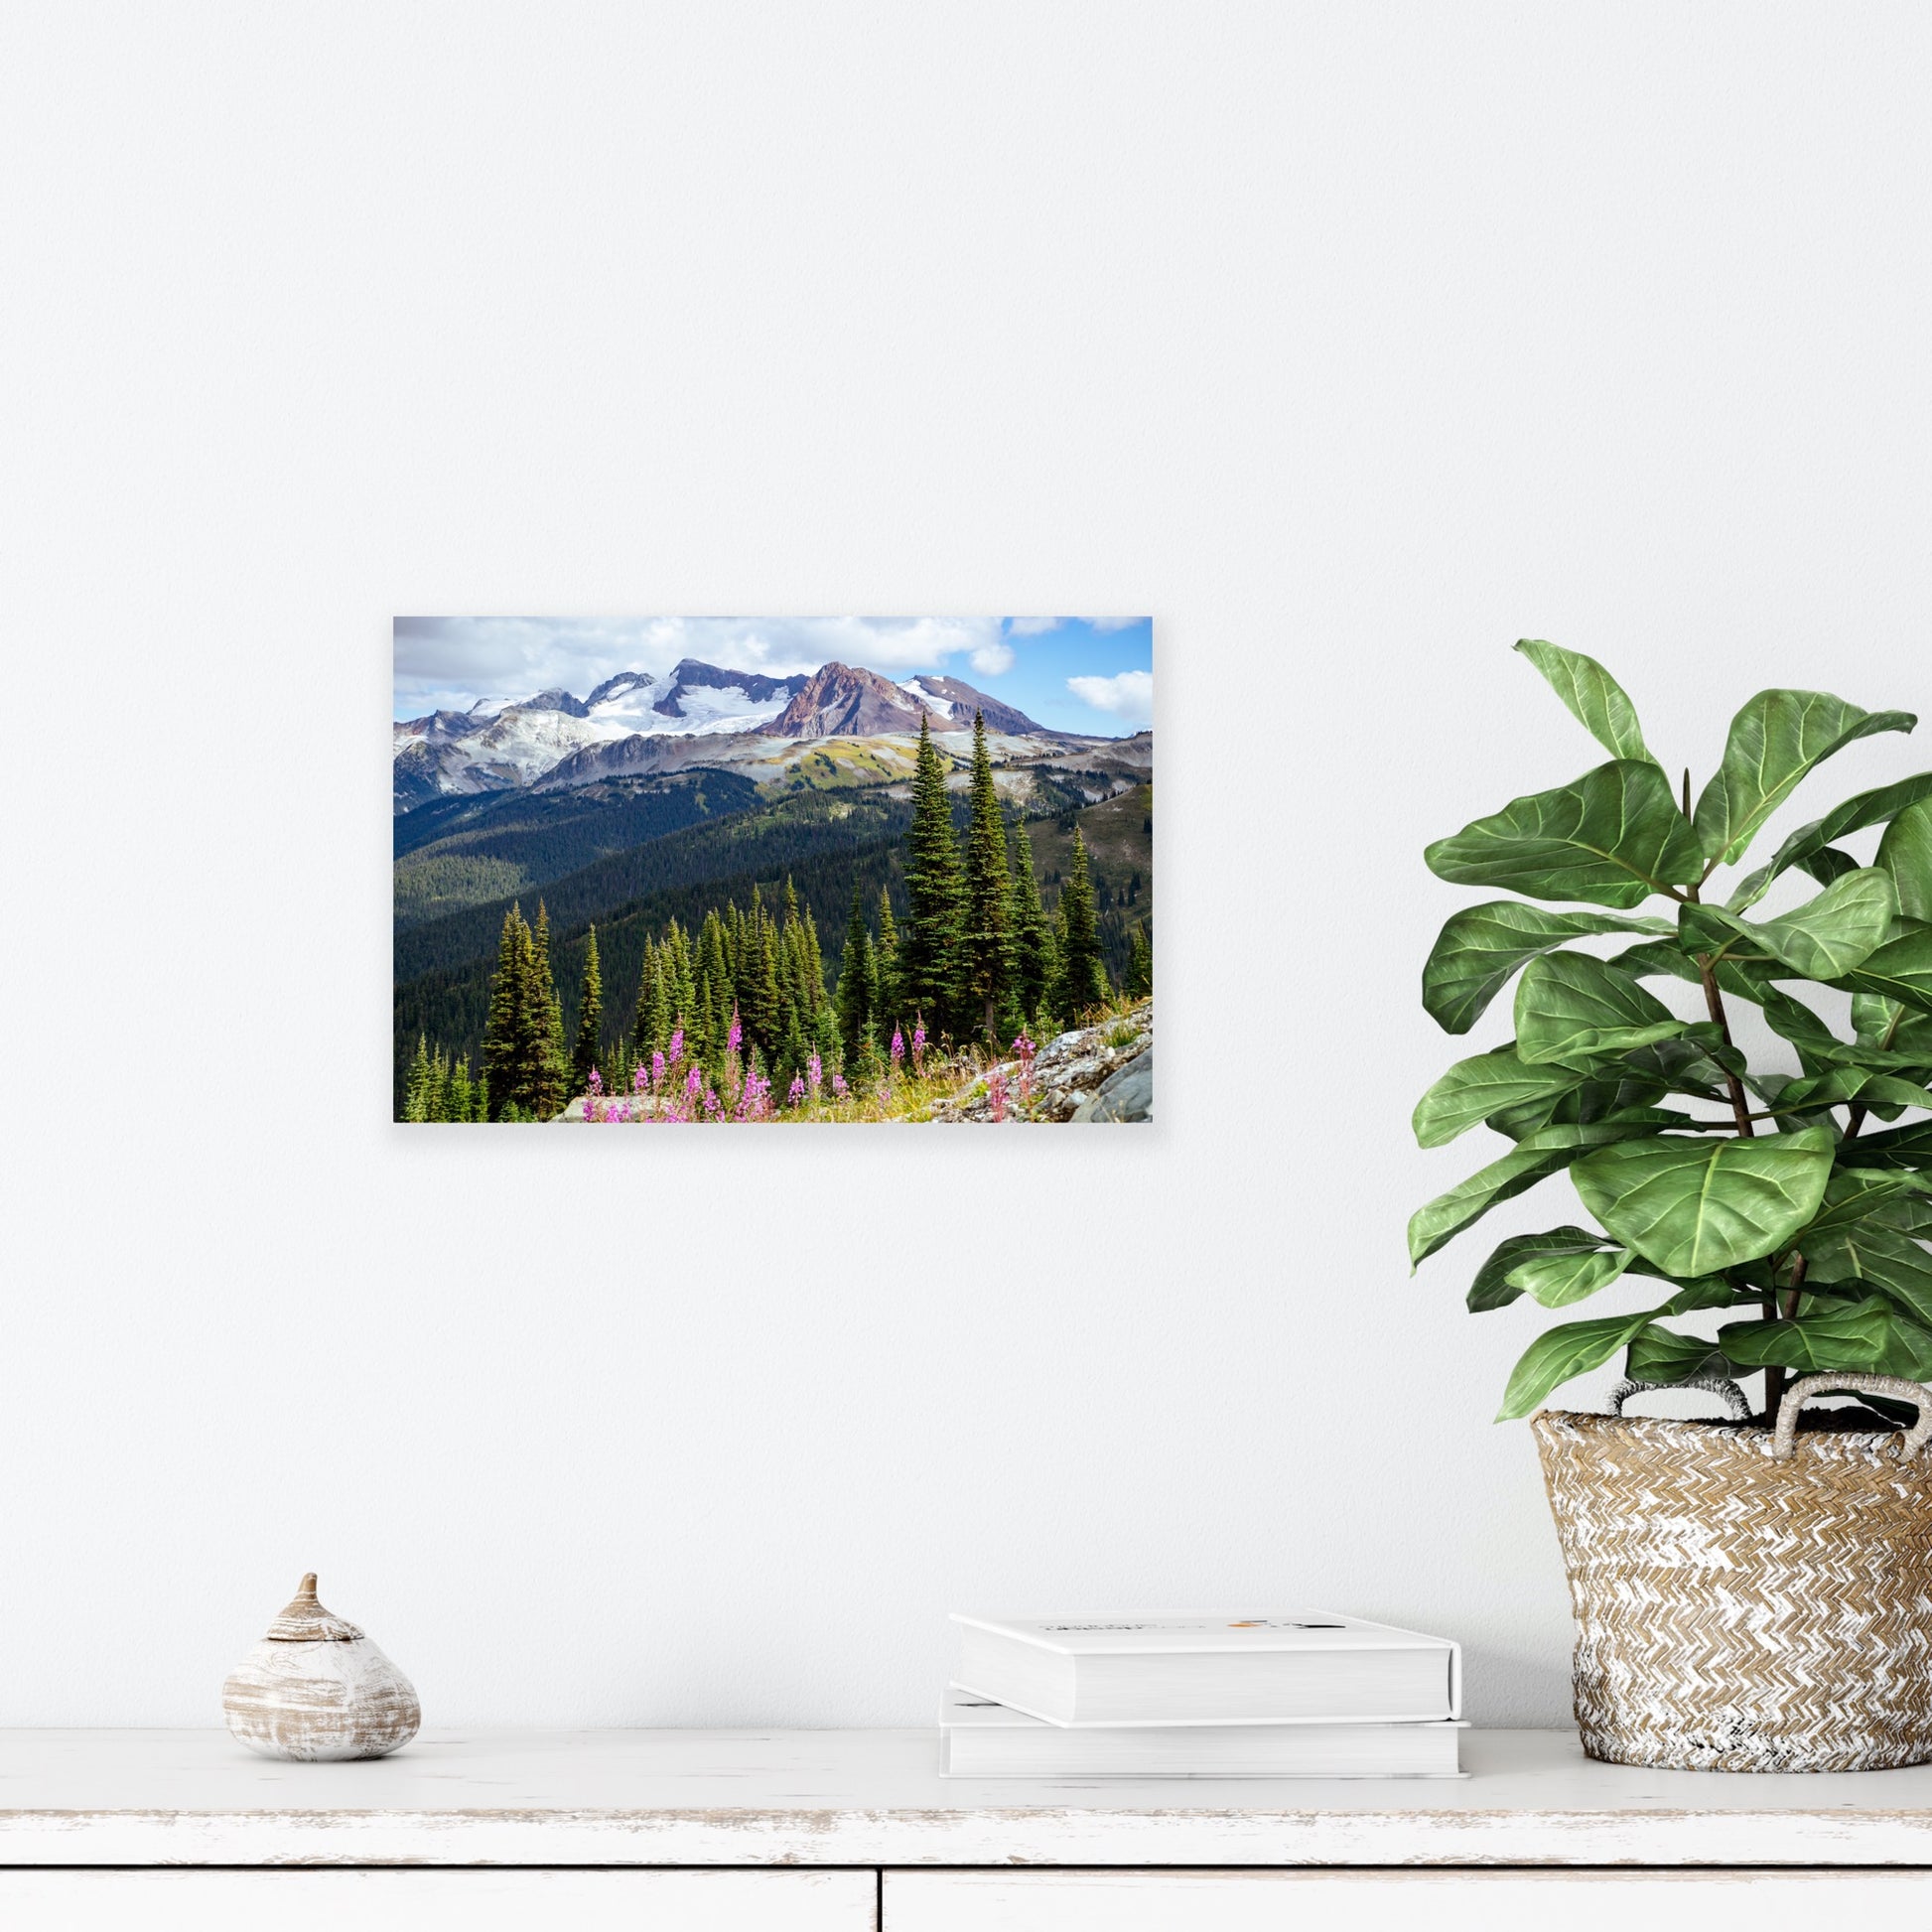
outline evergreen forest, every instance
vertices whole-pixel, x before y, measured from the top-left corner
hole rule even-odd
[[[439,799],[397,820],[396,1118],[407,1121],[549,1121],[582,1094],[597,1111],[642,1096],[658,1119],[777,1119],[810,1103],[872,1092],[894,1077],[934,1076],[958,1055],[1032,1049],[1033,1042],[1152,992],[1152,785],[1091,800],[1073,774],[1035,782],[1024,807],[999,789],[979,719],[964,793],[948,786],[953,760],[922,728],[908,801],[877,789],[763,798],[743,779],[710,770],[584,794]]]

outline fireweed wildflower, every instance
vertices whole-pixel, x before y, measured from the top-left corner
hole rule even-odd
[[[1023,1031],[1012,1043],[1020,1061],[1020,1096],[1023,1106],[1031,1100],[1033,1091],[1033,1062],[1037,1049],[1035,1044]]]
[[[590,1070],[588,1078],[587,1089],[589,1094],[594,1097],[603,1094],[603,1083],[598,1069],[594,1065]]]
[[[922,1061],[927,1042],[927,1035],[921,1016],[916,1021],[911,1042],[911,1054],[916,1072],[922,1073]]]
[[[669,1044],[668,1059],[673,1066],[681,1059],[683,1052],[684,1033],[681,1026],[672,1035]]]
[[[686,1081],[686,1093],[688,1101],[695,1107],[703,1091],[704,1083],[702,1069],[694,1062],[689,1070]]]
[[[988,1091],[992,1122],[999,1123],[1005,1121],[1008,1098],[1008,1092],[1004,1066],[996,1065],[988,1076]]]
[[[808,1060],[807,1067],[810,1093],[814,1101],[818,1099],[822,1078],[822,1060],[819,1054],[813,1053]]]
[[[802,1074],[795,1074],[787,1092],[787,1104],[795,1108],[802,1102],[805,1096],[805,1082]]]
[[[664,1053],[660,1050],[654,1050],[652,1055],[651,1086],[654,1090],[660,1087],[665,1079],[666,1069],[666,1061]]]
[[[742,1045],[743,1030],[738,1010],[734,1007],[728,1034],[727,1046],[728,1052],[734,1055],[739,1053]]]
[[[843,1075],[835,1072],[832,1079],[832,1086],[834,1094],[839,1100],[845,1100],[849,1094],[849,1089]]]
[[[896,1026],[892,1038],[890,1052],[894,1069],[897,1070],[904,1058],[905,1048],[901,1031]]]

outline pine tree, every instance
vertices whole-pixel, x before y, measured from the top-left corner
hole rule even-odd
[[[955,1031],[960,1007],[958,985],[962,888],[945,778],[947,768],[931,739],[929,714],[922,713],[914,780],[905,877],[908,908],[897,951],[895,986],[901,1009],[921,1011],[935,1031]]]
[[[578,1030],[573,1053],[571,1091],[575,1093],[588,1091],[590,1073],[596,1068],[601,1057],[601,1034],[603,1007],[603,991],[595,923],[589,929],[581,992]]]
[[[1010,917],[1013,943],[1015,988],[1021,1012],[1031,1025],[1041,1011],[1053,981],[1056,964],[1051,929],[1042,905],[1034,869],[1032,843],[1024,823],[1017,828]]]
[[[408,1076],[400,1119],[408,1124],[428,1121],[432,1068],[425,1035],[419,1033],[418,1043]]]
[[[886,1023],[905,1020],[898,974],[898,932],[892,905],[890,888],[881,887],[878,931],[874,947],[874,995],[872,1009],[875,1018]]]
[[[477,1119],[478,1087],[471,1077],[469,1056],[465,1054],[457,1060],[451,1072],[448,1117],[452,1122],[471,1122]]]
[[[1130,965],[1124,989],[1129,996],[1137,999],[1149,997],[1153,992],[1153,961],[1151,937],[1147,924],[1143,922],[1135,928],[1131,941]]]
[[[1010,919],[1011,882],[1008,869],[1006,828],[995,784],[982,715],[976,710],[970,794],[971,816],[967,837],[964,876],[964,908],[960,952],[960,988],[975,1009],[980,1028],[989,1037],[996,1035],[1000,1011],[1015,977]]]
[[[861,890],[855,882],[836,991],[838,1023],[844,1064],[851,1065],[856,1058],[860,1035],[874,1016],[877,999],[875,949],[866,928]]]
[[[540,899],[538,920],[530,935],[532,1000],[528,1026],[532,1040],[527,1079],[527,1094],[518,1096],[537,1121],[549,1121],[565,1105],[569,1063],[564,1043],[561,1009],[554,985],[550,954],[550,926],[546,906]]]
[[[1063,933],[1055,1007],[1065,1017],[1074,1018],[1106,1002],[1110,991],[1098,936],[1096,900],[1090,874],[1087,849],[1081,829],[1074,827],[1071,865],[1061,893],[1058,910]]]
[[[505,913],[499,943],[497,966],[490,983],[488,1014],[483,1044],[483,1069],[488,1097],[488,1118],[497,1120],[515,1095],[525,1014],[529,1003],[528,973],[529,933],[517,903]]]

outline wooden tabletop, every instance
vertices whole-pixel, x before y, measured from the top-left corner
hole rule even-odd
[[[958,1780],[937,1775],[937,1737],[931,1730],[431,1731],[389,1759],[344,1764],[285,1764],[248,1755],[220,1730],[0,1730],[0,1864],[303,1863],[811,1865],[1747,1864],[1932,1864],[1932,1768],[1823,1776],[1652,1772],[1587,1762],[1569,1731],[1465,1731],[1466,1780]]]

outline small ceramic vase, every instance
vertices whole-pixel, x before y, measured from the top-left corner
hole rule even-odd
[[[222,1696],[228,1728],[238,1741],[262,1755],[297,1761],[329,1761],[376,1757],[395,1750],[415,1735],[422,1720],[414,1688],[361,1630],[319,1605],[314,1573],[304,1577],[299,1591],[226,1681]]]

